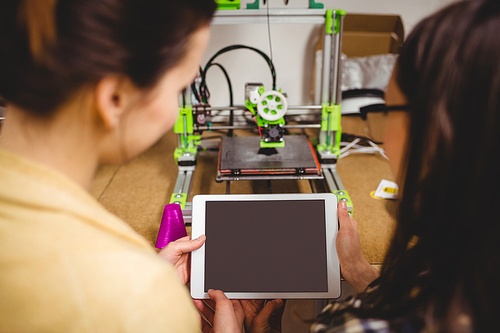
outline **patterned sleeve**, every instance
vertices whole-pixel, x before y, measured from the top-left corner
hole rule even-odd
[[[350,312],[344,310],[350,307],[358,308],[361,304],[361,299],[352,298],[342,302],[335,302],[327,305],[319,316],[316,323],[312,325],[310,332],[313,333],[360,333],[365,332],[376,333],[390,333],[390,328],[389,324],[386,320],[366,318],[359,318]]]

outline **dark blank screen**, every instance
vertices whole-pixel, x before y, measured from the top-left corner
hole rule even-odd
[[[219,289],[225,292],[328,292],[327,276],[325,209],[325,200],[278,200],[276,201],[208,201],[206,206],[205,283],[205,292],[211,289]]]

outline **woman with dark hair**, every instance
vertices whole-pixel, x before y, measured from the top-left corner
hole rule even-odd
[[[186,289],[188,253],[202,245],[204,238],[193,240],[186,238],[171,244],[157,255],[150,244],[125,223],[107,211],[86,192],[98,165],[102,163],[122,164],[154,144],[176,122],[178,94],[195,76],[209,36],[209,24],[217,5],[213,0],[2,0],[0,4],[0,96],[8,102],[0,140],[0,332],[162,332],[200,332],[200,319]]]
[[[362,293],[345,304],[330,305],[313,328],[312,332],[360,332],[364,331],[405,332],[500,332],[500,318],[494,309],[500,294],[500,237],[497,206],[500,199],[500,175],[493,160],[498,151],[500,138],[500,2],[493,0],[475,0],[455,3],[420,22],[405,42],[386,95],[387,105],[400,105],[402,110],[389,113],[386,135],[385,148],[403,191],[399,209],[397,226],[379,278],[363,291],[372,278],[378,275],[362,260],[345,261],[357,253],[358,258],[363,258],[358,244],[353,245],[357,239],[356,223],[350,219],[342,207],[339,211],[341,229],[337,241],[343,276]]]
[[[500,141],[500,2],[496,0],[476,0],[457,2],[427,18],[417,25],[405,42],[386,93],[386,106],[399,111],[389,111],[385,139],[385,150],[402,191],[396,229],[380,275],[363,257],[356,222],[350,218],[342,201],[338,208],[340,228],[336,241],[343,276],[360,293],[346,302],[336,302],[326,307],[311,332],[500,332],[500,317],[495,309],[500,295],[500,226],[497,206],[500,201],[500,174],[493,160],[498,152]]]

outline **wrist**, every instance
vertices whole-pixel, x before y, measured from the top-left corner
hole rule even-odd
[[[364,257],[356,262],[352,262],[346,265],[341,265],[342,269],[342,274],[345,280],[359,293],[364,291],[368,286],[373,281],[380,276],[380,272],[370,264]]]

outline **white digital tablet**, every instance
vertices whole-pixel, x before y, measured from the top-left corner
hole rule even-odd
[[[335,243],[335,239],[338,231],[337,198],[334,194],[270,194],[266,195],[198,195],[193,198],[192,215],[192,238],[207,235],[206,243],[198,250],[192,252],[191,265],[191,296],[196,299],[208,299],[208,289],[222,290],[230,299],[324,299],[341,297],[340,270]]]

